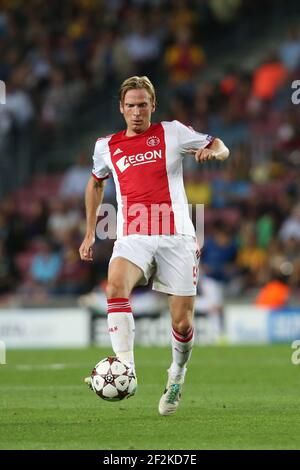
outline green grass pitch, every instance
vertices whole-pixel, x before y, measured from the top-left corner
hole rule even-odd
[[[20,351],[7,351],[7,365],[0,365],[0,449],[156,449],[161,450],[184,449],[300,449],[299,393],[300,385],[300,365],[296,366],[291,363],[292,350],[289,344],[257,347],[195,347],[189,367],[181,404],[177,413],[169,417],[160,417],[157,410],[158,402],[166,381],[166,370],[170,361],[170,348],[136,348],[136,361],[139,384],[137,396],[127,400],[111,403],[102,400],[86,388],[83,379],[97,362],[111,353],[108,349]]]

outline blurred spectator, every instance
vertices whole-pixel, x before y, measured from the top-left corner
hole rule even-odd
[[[270,54],[269,59],[259,66],[254,73],[253,80],[252,93],[254,97],[259,99],[263,101],[270,100],[274,98],[275,94],[278,89],[283,83],[287,76],[287,70],[284,65],[275,54]]]
[[[256,226],[256,234],[258,247],[265,249],[267,249],[271,242],[274,236],[275,228],[274,218],[273,218],[271,212],[263,214],[257,221]]]
[[[267,252],[262,248],[257,245],[256,237],[254,232],[250,232],[247,236],[243,241],[243,245],[239,248],[237,256],[237,266],[240,268],[244,286],[251,286],[260,285],[262,280],[261,277],[262,274],[267,261]]]
[[[227,97],[227,104],[229,117],[232,123],[242,122],[243,123],[246,121],[249,114],[249,99],[251,92],[251,78],[246,74],[237,74],[234,76],[226,76],[226,82],[221,82],[221,90]]]
[[[161,53],[161,37],[154,31],[152,31],[151,26],[145,19],[140,17],[136,23],[135,23],[133,31],[128,34],[124,39],[124,44],[127,50],[127,52],[133,64],[137,75],[149,75],[153,81],[156,71],[157,61]]]
[[[238,77],[238,73],[236,67],[232,65],[228,65],[225,70],[225,72],[224,76],[221,80],[220,83],[220,87],[222,94],[229,96],[233,94],[236,90],[237,89]]]
[[[26,223],[26,239],[29,240],[36,238],[34,237],[46,236],[47,232],[47,228],[49,215],[49,210],[47,202],[44,200],[36,200],[30,204],[30,209],[28,212]]]
[[[279,232],[279,236],[281,240],[286,241],[291,238],[293,238],[299,242],[300,240],[300,204],[298,204],[293,208],[292,213],[284,222]]]
[[[214,279],[217,281],[226,283],[230,281],[236,272],[235,263],[237,252],[237,245],[235,240],[231,236],[227,228],[221,223],[218,222],[214,224],[212,235],[206,236],[203,250],[201,257],[202,267],[205,275]]]
[[[194,78],[196,72],[200,70],[200,67],[204,65],[205,59],[205,55],[203,49],[192,41],[190,31],[188,30],[180,30],[176,32],[174,43],[167,48],[165,55],[165,63],[168,71],[170,84],[179,89],[185,85],[191,84]]]
[[[192,31],[196,25],[198,21],[198,15],[197,11],[193,10],[190,5],[188,0],[174,0],[172,3],[172,7],[169,18],[170,30],[171,33],[175,34],[179,31]]]
[[[62,70],[57,69],[52,72],[50,86],[48,92],[47,91],[42,111],[42,124],[47,127],[60,127],[71,118],[72,112],[76,110],[80,103],[83,96],[84,88],[84,84],[81,78],[78,74],[74,76],[72,82],[67,82],[65,74]]]
[[[277,140],[278,138],[279,149],[283,150],[292,151],[296,149],[300,150],[300,114],[297,109],[291,108],[282,113],[281,117],[281,121],[278,127],[278,133]]]
[[[227,206],[228,206],[228,187],[229,185],[226,174],[224,175],[218,175],[214,180],[212,183],[212,189],[213,193],[212,202],[212,206],[215,208],[223,208]]]
[[[231,23],[237,17],[238,11],[241,5],[241,0],[209,0],[208,2],[211,9],[216,19],[221,23]]]
[[[70,296],[79,295],[87,292],[90,288],[90,274],[89,266],[86,264],[81,262],[78,251],[78,240],[71,235],[66,239],[61,251],[61,261],[62,265],[55,284],[51,290],[51,294],[56,295],[61,295]]]
[[[35,114],[32,102],[30,96],[24,88],[24,84],[22,87],[22,80],[24,80],[25,74],[26,72],[20,68],[15,71],[14,79],[13,77],[6,85],[6,97],[5,112],[10,116],[11,120],[11,127],[15,126],[17,130],[21,130],[25,128],[33,119]]]
[[[55,250],[53,248],[52,244],[45,238],[41,238],[35,241],[35,253],[31,257],[28,270],[24,269],[24,277],[22,282],[17,291],[22,298],[28,298],[32,301],[39,299],[43,299],[47,298],[56,282],[62,265],[62,260],[60,254]]]
[[[75,207],[67,200],[62,200],[57,198],[51,201],[51,214],[48,221],[48,230],[51,237],[59,242],[63,242],[68,235],[79,226],[80,218],[80,214],[79,210]]]
[[[291,71],[297,70],[300,65],[300,40],[299,29],[295,27],[289,29],[286,39],[280,46],[279,49],[279,54],[282,61],[286,68]]]
[[[87,183],[91,175],[91,161],[89,157],[84,153],[80,153],[76,160],[76,164],[70,167],[65,174],[60,187],[59,193],[63,198],[74,197],[82,198],[84,196]]]
[[[255,304],[260,307],[275,308],[281,308],[287,305],[290,297],[290,289],[287,285],[283,276],[278,275],[270,281],[263,287],[261,289],[256,297]]]
[[[112,83],[116,83],[118,84],[128,76],[133,75],[134,68],[130,54],[123,37],[119,37],[113,30],[106,30],[98,40],[94,50],[94,54],[92,58],[90,67],[93,76],[93,80],[97,88],[105,87],[105,89],[111,87]]]
[[[37,253],[33,256],[30,271],[31,278],[33,282],[39,285],[43,285],[49,287],[57,280],[62,264],[62,260],[60,255],[55,251],[53,249],[50,243],[45,239],[40,239],[37,248]]]

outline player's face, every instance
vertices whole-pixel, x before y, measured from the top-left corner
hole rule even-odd
[[[141,133],[148,129],[150,125],[152,112],[154,112],[155,108],[151,101],[151,98],[149,94],[146,89],[131,89],[133,90],[128,90],[126,94],[122,103],[120,103],[120,111],[124,116],[127,126],[127,135],[133,135]]]

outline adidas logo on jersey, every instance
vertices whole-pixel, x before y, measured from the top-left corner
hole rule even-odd
[[[117,155],[118,154],[124,152],[119,148],[117,148],[113,154],[113,156]]]
[[[156,150],[154,151],[149,151],[143,154],[141,153],[134,155],[128,156],[124,156],[117,161],[116,163],[118,167],[121,172],[122,173],[131,166],[136,166],[148,163],[155,163],[158,159],[162,159],[162,150]]]

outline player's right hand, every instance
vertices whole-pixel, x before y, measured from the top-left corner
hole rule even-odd
[[[93,261],[93,254],[92,247],[95,242],[95,237],[86,236],[83,241],[79,249],[79,252],[81,260],[86,261]]]
[[[212,149],[206,148],[202,149],[189,149],[189,153],[193,154],[195,158],[196,162],[201,163],[206,162],[206,161],[215,159],[217,155],[216,156],[216,152]]]

